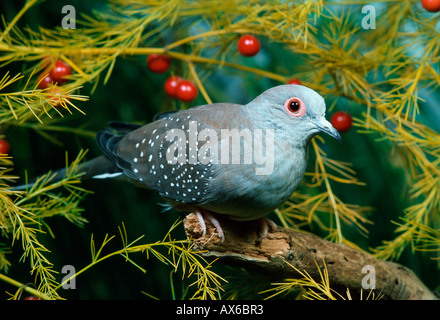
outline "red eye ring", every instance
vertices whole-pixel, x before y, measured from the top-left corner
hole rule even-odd
[[[296,97],[292,97],[286,101],[284,105],[287,112],[292,115],[298,117],[303,116],[306,112],[306,108],[304,103],[300,98]]]

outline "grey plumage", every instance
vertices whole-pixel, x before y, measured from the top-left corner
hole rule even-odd
[[[336,130],[324,119],[325,111],[325,100],[314,91],[304,86],[286,85],[269,89],[245,106],[235,104],[221,103],[201,106],[169,114],[122,136],[106,132],[100,133],[97,138],[106,155],[130,178],[156,191],[165,198],[178,210],[191,211],[198,207],[217,213],[223,214],[234,220],[251,220],[263,217],[289,198],[303,177],[306,165],[308,141],[321,130],[341,139]],[[273,173],[257,175],[255,161],[244,163],[244,145],[253,143],[241,137],[240,163],[232,163],[231,156],[228,162],[221,158],[222,131],[236,129],[239,133],[248,130],[252,135],[257,129],[274,131],[273,150],[274,154]],[[203,163],[203,154],[197,154],[207,142],[199,138],[203,130],[218,134],[217,154],[208,162]],[[287,113],[284,107],[285,102],[292,97],[299,97],[305,103],[306,113],[301,117],[294,117]],[[180,139],[184,146],[178,150],[170,147]],[[192,133],[198,137],[191,146],[190,130],[195,128]],[[174,150],[173,158],[177,163],[170,163],[167,157]],[[177,136],[171,142],[167,138],[167,134]],[[178,160],[181,153],[185,155],[182,161]],[[185,136],[176,135],[183,132]],[[264,135],[260,141],[265,142]]]
[[[97,140],[106,157],[99,161],[107,161],[108,173],[112,175],[120,172],[138,184],[156,191],[170,203],[176,210],[187,211],[202,210],[224,215],[233,220],[252,220],[261,218],[276,208],[290,197],[302,179],[306,168],[308,142],[317,133],[324,132],[341,141],[340,135],[325,118],[325,101],[318,93],[306,87],[297,85],[282,85],[267,90],[246,105],[220,103],[200,106],[176,112],[169,112],[158,117],[152,122],[144,126],[116,123],[111,124],[109,129],[98,133]],[[105,177],[105,173],[100,170],[97,177]],[[89,169],[94,167],[85,165]]]

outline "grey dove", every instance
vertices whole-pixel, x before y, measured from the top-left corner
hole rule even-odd
[[[265,216],[278,207],[290,197],[301,181],[306,170],[308,142],[321,131],[341,142],[340,134],[325,118],[326,107],[324,99],[312,89],[299,85],[280,85],[267,90],[245,105],[226,103],[209,104],[178,111],[161,114],[152,122],[142,126],[120,123],[110,124],[110,128],[97,134],[97,142],[105,154],[87,162],[81,167],[85,178],[104,178],[123,177],[141,186],[154,190],[165,199],[169,207],[179,211],[196,212],[204,233],[206,229],[204,218],[211,220],[216,227],[220,238],[224,241],[224,234],[216,217],[220,215],[233,220],[243,221],[260,219],[263,223],[263,238],[267,232],[268,222]],[[61,179],[65,171],[59,170],[57,177]]]

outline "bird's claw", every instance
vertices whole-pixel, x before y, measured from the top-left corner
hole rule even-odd
[[[203,237],[206,233],[206,226],[203,215],[202,214],[199,210],[196,210],[195,213],[198,219],[199,224],[201,228],[202,234]]]
[[[217,230],[218,234],[222,244],[224,243],[225,237],[223,230],[217,218],[210,212],[206,210],[196,209],[195,213],[198,219],[202,232],[202,236],[206,236],[206,227],[205,218],[207,218],[214,226]],[[256,242],[259,243],[265,238],[267,237],[268,232],[275,232],[277,229],[277,225],[273,221],[269,219],[264,217],[265,218],[258,219],[261,227],[261,233]]]
[[[217,232],[222,244],[223,243],[225,239],[224,233],[221,227],[220,223],[211,212],[204,210],[197,209],[195,212],[199,222],[202,232],[202,236],[206,235],[206,230],[205,217],[214,225],[217,230]]]
[[[259,220],[261,227],[261,234],[259,238],[257,238],[256,242],[259,243],[265,238],[266,238],[269,230],[274,233],[277,229],[277,225],[271,220],[265,217]]]

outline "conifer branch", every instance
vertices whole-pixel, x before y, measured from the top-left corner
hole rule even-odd
[[[206,223],[207,232],[203,237],[196,214],[189,214],[184,221],[185,231],[193,242],[195,249],[204,250],[203,256],[231,265],[261,272],[276,281],[281,279],[302,277],[297,271],[306,273],[318,282],[322,275],[319,270],[324,262],[328,273],[328,282],[331,289],[355,292],[362,291],[363,278],[368,275],[362,271],[365,266],[373,266],[375,271],[375,291],[377,295],[382,295],[386,298],[396,300],[438,300],[437,296],[421,282],[413,272],[404,266],[392,262],[382,261],[367,253],[347,246],[343,244],[336,244],[320,238],[313,234],[295,231],[279,227],[276,232],[270,233],[259,244],[255,242],[259,236],[259,224],[255,222],[241,222],[220,220],[225,236],[225,242],[221,243],[215,228],[210,222]]]
[[[51,183],[54,175],[49,173],[39,178],[33,186],[25,191],[11,191],[8,181],[12,178],[4,175],[4,169],[0,168],[0,227],[5,235],[9,235],[12,239],[11,248],[20,240],[23,252],[21,259],[22,262],[28,261],[30,266],[30,274],[34,275],[42,296],[54,299],[60,299],[59,295],[55,289],[57,283],[55,275],[57,271],[53,269],[53,264],[47,256],[50,251],[41,241],[40,236],[45,233],[44,228],[44,219],[54,216],[63,216],[72,222],[80,225],[87,221],[81,216],[83,210],[77,205],[88,191],[78,186],[80,182],[78,170],[80,163],[86,153],[82,151],[67,169],[65,177],[58,182]],[[62,186],[70,192],[67,196],[60,193],[53,193]]]

